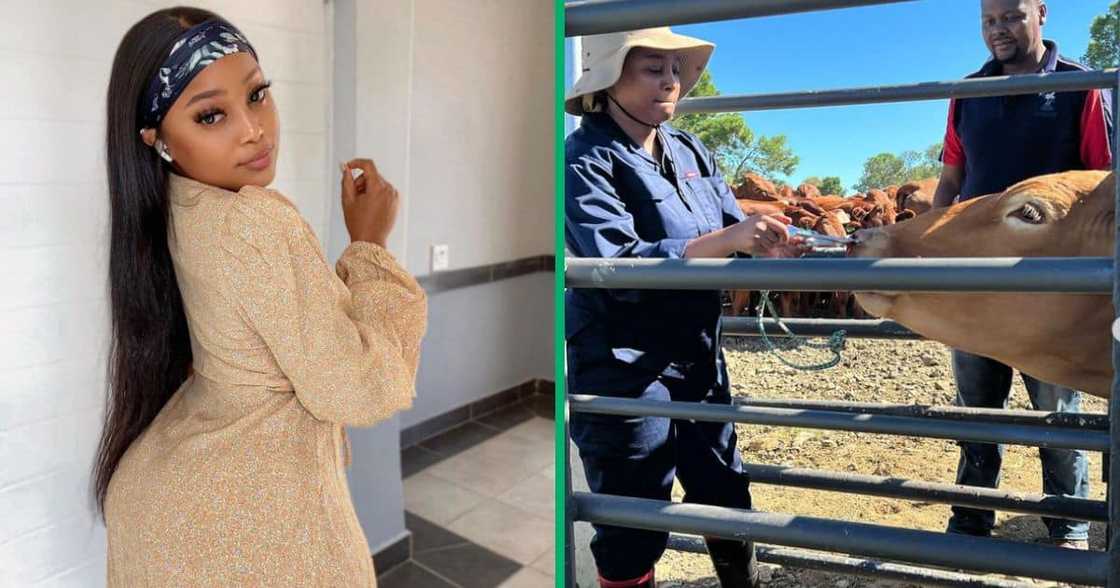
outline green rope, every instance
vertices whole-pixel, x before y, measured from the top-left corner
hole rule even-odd
[[[808,337],[794,335],[781,320],[769,296],[770,291],[761,291],[757,312],[759,323],[759,331],[768,351],[772,353],[785,365],[792,368],[805,371],[818,371],[830,368],[839,364],[842,359],[841,353],[845,344],[846,331],[838,330],[829,336],[827,343],[812,343]],[[789,337],[803,339],[806,346],[816,349],[829,350],[833,355],[832,359],[821,363],[804,365],[791,362],[781,355],[778,349],[766,334],[763,320],[767,309],[773,314],[777,324]]]

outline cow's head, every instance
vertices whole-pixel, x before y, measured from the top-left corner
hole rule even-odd
[[[907,183],[900,187],[896,194],[896,205],[900,214],[896,218],[896,222],[900,222],[909,218],[926,213],[932,208],[932,196],[936,191],[937,179],[928,179],[915,182]],[[913,214],[902,217],[904,212],[910,212]]]
[[[856,244],[850,247],[849,255],[856,257],[1043,257],[1112,256],[1115,231],[1115,176],[1101,171],[1075,171],[1036,177],[1013,185],[1004,192],[980,197],[946,208],[933,210],[901,223],[855,233]],[[894,319],[925,336],[974,353],[1017,361],[1022,365],[1040,365],[1038,376],[1044,378],[1047,370],[1056,382],[1073,370],[1073,364],[1057,366],[1053,360],[1033,359],[1034,364],[1021,361],[1056,341],[1077,340],[1080,349],[1099,346],[1107,349],[1107,326],[1111,321],[1112,306],[1100,296],[1030,293],[967,294],[955,293],[857,292],[857,302],[870,314]],[[1085,328],[1090,324],[1101,325],[1100,331]]]
[[[1111,244],[1114,233],[1114,176],[1102,171],[1077,171],[1041,176],[1015,184],[1003,192],[977,198],[946,208],[931,211],[901,223],[875,229],[858,231],[850,255],[858,257],[1033,257],[1112,256]]]

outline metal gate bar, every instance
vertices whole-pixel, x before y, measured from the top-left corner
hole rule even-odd
[[[736,397],[731,400],[736,405],[778,408],[835,411],[864,414],[875,414],[966,421],[976,423],[997,423],[1052,427],[1060,427],[1107,432],[1109,428],[1108,414],[1098,413],[1077,413],[948,406],[854,402],[838,401]]]
[[[1037,588],[1037,584],[996,578],[980,577],[974,575],[862,558],[856,558],[815,551],[756,544],[757,557],[760,562],[783,566],[906,582],[926,586],[965,588]],[[702,538],[671,532],[667,549],[700,554],[708,554]]]
[[[1111,292],[1113,260],[1105,257],[1081,257],[1077,258],[858,258],[836,259],[689,259],[571,258],[567,259],[566,286],[572,288],[646,289],[684,289],[699,290],[744,289],[783,291],[835,291],[1006,292],[1048,292],[1105,294]]]
[[[1120,533],[1117,525],[1120,521],[1120,473],[1120,397],[1120,341],[1116,337],[1116,330],[1112,329],[1114,336],[1112,343],[1113,349],[1113,368],[1114,372],[1109,407],[1111,426],[1110,430],[1112,445],[1108,459],[1108,480],[1107,497],[1110,513],[1107,552],[1109,560],[1107,585],[1111,588],[1120,588]],[[1112,98],[1114,133],[1112,142],[1113,158],[1113,170],[1116,192],[1114,202],[1114,217],[1117,224],[1114,234],[1114,258],[1120,266],[1120,213],[1120,192],[1120,72],[1115,74]],[[1120,312],[1120,275],[1114,272],[1113,279],[1112,301],[1115,312]]]
[[[920,501],[1060,518],[1108,522],[1107,504],[1103,501],[1051,495],[1011,492],[981,487],[938,483],[841,472],[758,464],[744,464],[744,470],[749,474],[750,482],[847,493],[915,501]]]
[[[565,36],[597,34],[660,26],[767,16],[902,2],[911,0],[668,0],[596,0],[565,3]]]
[[[977,97],[986,97],[1051,92],[1075,91],[1096,88],[1110,88],[1115,82],[1115,69],[1100,71],[1089,71],[999,76],[960,80],[925,82],[916,84],[836,89],[782,93],[701,97],[682,100],[677,109],[677,114],[736,112],[799,108],[830,107]]]
[[[1107,557],[1106,553],[1059,548],[1053,546],[817,518],[704,505],[678,503],[627,497],[577,492],[574,497],[581,520],[599,524],[660,531],[674,531],[697,535],[746,540],[932,565],[952,567],[1092,585],[1102,584],[1107,574]]]
[[[1109,451],[1109,435],[1102,432],[1062,428],[1053,428],[997,423],[962,422],[872,414],[853,414],[834,411],[803,410],[672,401],[660,401],[585,395],[568,395],[571,412],[632,416],[656,416],[676,419],[835,430],[992,443],[1001,443],[1049,448]]]

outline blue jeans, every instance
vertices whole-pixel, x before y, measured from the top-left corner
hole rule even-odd
[[[1011,368],[997,361],[953,349],[953,369],[958,392],[957,405],[970,407],[1007,408],[1013,374]],[[1086,451],[1039,448],[1044,494],[1087,498],[1089,493],[1088,464]],[[1004,446],[991,444],[960,442],[961,454],[956,480],[958,484],[995,488],[999,485]],[[1080,412],[1081,393],[1071,389],[1039,381],[1026,374],[1021,374],[1034,409],[1055,412]],[[994,511],[955,506],[948,525],[949,532],[986,536],[990,534],[995,522]],[[1053,540],[1084,540],[1088,538],[1089,522],[1041,517]]]

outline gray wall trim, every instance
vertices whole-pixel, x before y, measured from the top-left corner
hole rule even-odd
[[[432,273],[416,278],[428,295],[441,292],[504,280],[538,272],[553,272],[555,267],[555,257],[550,255],[538,255],[505,262]]]
[[[412,532],[407,531],[397,540],[384,547],[372,555],[376,574],[378,578],[384,574],[394,569],[399,565],[409,560],[412,554]]]
[[[555,387],[552,381],[541,379],[534,379],[457,408],[402,429],[400,435],[401,450],[406,449],[471,420],[488,414],[537,394],[555,395]]]

